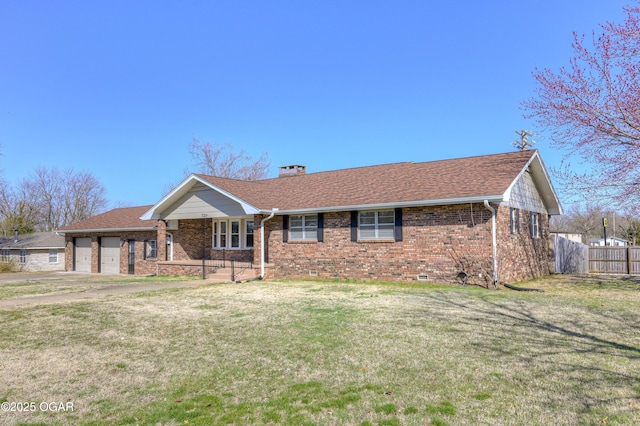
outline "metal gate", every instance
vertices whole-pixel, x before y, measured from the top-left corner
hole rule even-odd
[[[134,274],[135,272],[135,240],[128,240],[128,274]]]

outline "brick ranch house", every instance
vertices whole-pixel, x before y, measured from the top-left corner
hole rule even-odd
[[[269,278],[299,278],[313,276],[322,278],[449,282],[463,281],[489,286],[497,281],[514,282],[549,274],[549,217],[563,212],[538,150],[525,151],[429,162],[405,162],[306,174],[305,166],[281,166],[279,178],[247,181],[193,174],[154,205],[113,210],[59,230],[66,235],[66,269],[98,273],[173,274],[200,275],[202,259],[224,259],[252,265],[254,275]]]

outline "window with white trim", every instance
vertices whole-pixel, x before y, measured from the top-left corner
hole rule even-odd
[[[157,240],[148,240],[146,243],[146,259],[153,259],[157,258],[157,251],[158,253],[157,246]]]
[[[358,238],[362,240],[385,239],[394,239],[395,214],[394,210],[381,210],[379,211],[361,211],[358,215]]]
[[[542,231],[541,214],[539,213],[530,212],[530,232],[531,238],[540,238],[542,233]]]
[[[10,250],[8,249],[4,249],[0,250],[0,261],[3,262],[9,262],[10,260]]]
[[[49,263],[58,263],[58,250],[56,249],[53,249],[49,250]]]
[[[240,222],[238,221],[231,221],[231,227],[230,225],[231,235],[231,248],[239,248],[240,246]]]
[[[20,264],[26,264],[27,252],[27,250],[23,249],[20,252]]]
[[[215,219],[213,222],[212,248],[217,249],[238,249],[253,248],[254,220],[236,219]]]
[[[248,221],[245,221],[245,247],[250,248],[254,247],[254,221],[250,220],[246,220]]]
[[[318,218],[317,214],[313,215],[291,215],[289,219],[289,240],[317,240]]]

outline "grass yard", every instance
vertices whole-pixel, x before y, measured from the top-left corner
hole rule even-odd
[[[257,282],[165,290],[77,302],[0,309],[0,402],[13,411],[0,411],[0,424],[174,425],[247,424],[326,425],[640,425],[640,282],[618,278],[555,276],[525,284],[546,290],[544,294],[424,285],[321,282]],[[17,412],[18,403],[35,403],[36,411]],[[41,401],[55,403],[40,410]]]
[[[25,296],[48,295],[80,292],[107,286],[126,285],[138,283],[181,281],[186,281],[196,279],[192,277],[188,278],[175,276],[155,277],[132,276],[126,275],[106,275],[62,274],[42,277],[35,273],[31,278],[29,274],[21,274],[19,278],[5,282],[0,282],[0,300]]]

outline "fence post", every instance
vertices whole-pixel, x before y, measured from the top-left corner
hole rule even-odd
[[[231,260],[231,281],[234,282],[235,282],[235,261],[233,260]]]
[[[630,275],[632,274],[632,268],[633,264],[631,254],[631,247],[629,246],[627,246],[627,251],[626,249],[627,255],[627,274]]]

